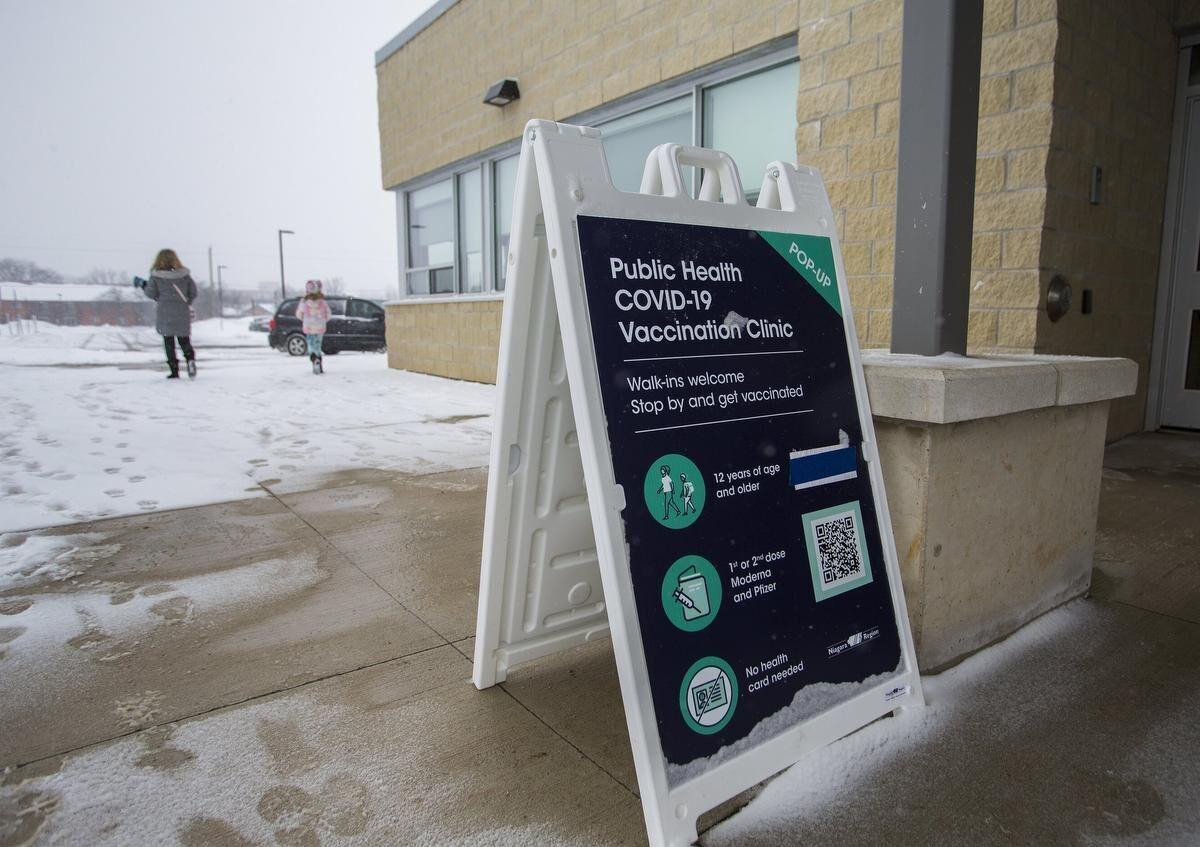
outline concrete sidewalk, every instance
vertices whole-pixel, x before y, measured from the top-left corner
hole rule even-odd
[[[314,491],[271,490],[275,497],[0,537],[4,554],[22,557],[24,581],[0,594],[0,847],[23,844],[641,844],[645,838],[611,650],[603,642],[517,668],[502,687],[478,693],[469,682],[485,477],[479,470],[418,477],[379,473],[343,474]],[[1200,437],[1143,435],[1110,447],[1102,497],[1094,592],[1062,634],[980,674],[980,696],[958,704],[943,733],[895,765],[862,768],[868,791],[813,815],[773,817],[751,810],[703,838],[712,843],[851,843],[1188,843],[1200,829],[1200,733],[1193,715],[1200,692]]]

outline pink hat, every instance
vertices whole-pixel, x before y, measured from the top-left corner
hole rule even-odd
[[[306,292],[311,294],[312,293],[320,292],[322,288],[322,284],[320,280],[310,280],[306,282]]]

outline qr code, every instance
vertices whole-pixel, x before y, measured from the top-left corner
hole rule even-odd
[[[827,588],[865,575],[858,540],[858,530],[853,513],[841,513],[813,523],[813,528],[822,588]]]

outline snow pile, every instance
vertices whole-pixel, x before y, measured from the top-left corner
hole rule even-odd
[[[326,359],[326,375],[315,377],[307,361],[269,349],[265,334],[248,331],[247,322],[198,322],[194,336],[200,373],[197,379],[166,382],[161,340],[150,328],[54,327],[37,334],[0,337],[0,493],[4,498],[0,531],[32,528],[265,495],[264,486],[296,490],[333,472],[356,469],[425,473],[486,464],[494,388],[388,369],[384,355],[347,353]]]

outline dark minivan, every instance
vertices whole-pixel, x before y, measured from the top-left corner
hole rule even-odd
[[[327,300],[331,315],[327,325],[322,347],[324,353],[335,354],[343,350],[386,351],[384,309],[376,303],[365,299],[342,296],[328,296]],[[289,298],[280,304],[270,324],[269,346],[296,356],[306,355],[307,350],[301,321],[295,314],[299,298]]]

